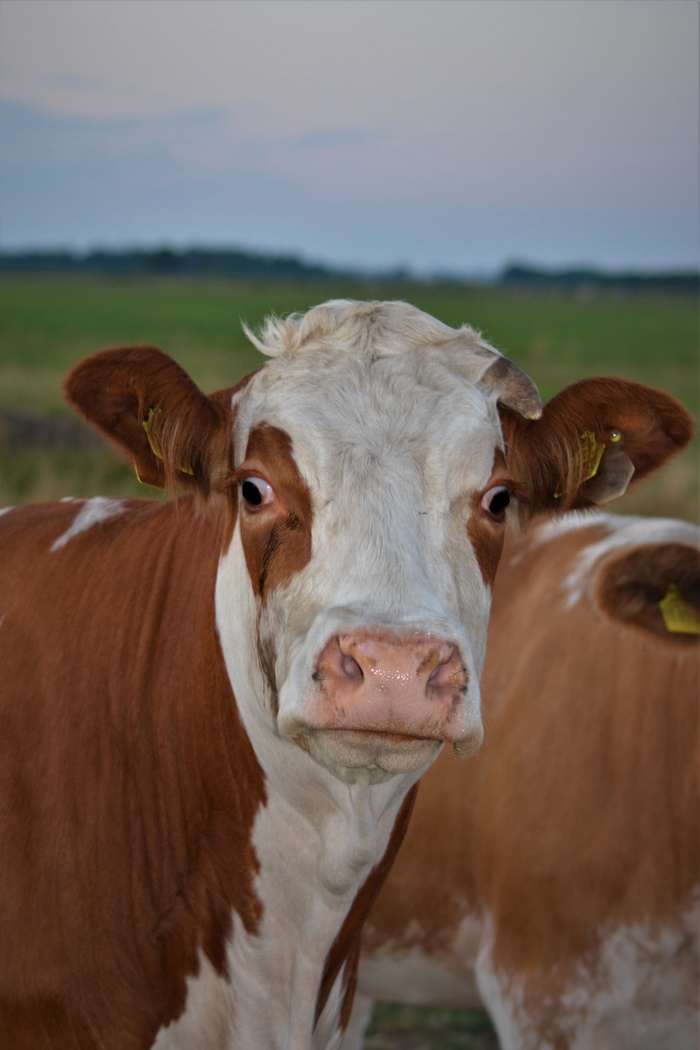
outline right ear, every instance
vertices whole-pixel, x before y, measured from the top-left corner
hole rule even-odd
[[[139,346],[102,351],[82,361],[65,377],[64,392],[67,400],[93,425],[133,461],[139,480],[159,488],[194,487],[206,493],[224,481],[232,467],[232,424],[229,391],[207,397],[176,362],[155,347]]]
[[[634,382],[610,377],[584,379],[567,387],[546,404],[540,420],[527,420],[501,407],[501,417],[506,447],[506,460],[522,490],[525,513],[559,513],[604,504],[622,495],[629,485],[655,470],[686,446],[693,434],[692,418],[685,408],[667,394]]]

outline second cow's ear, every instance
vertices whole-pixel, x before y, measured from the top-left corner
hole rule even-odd
[[[67,400],[93,425],[133,461],[139,480],[159,488],[195,487],[207,492],[230,473],[232,460],[230,411],[223,397],[204,395],[183,369],[163,352],[153,347],[139,346],[102,351],[82,361],[65,377],[64,392]]]
[[[634,382],[613,378],[596,378],[581,381],[566,388],[545,405],[541,420],[526,421],[503,409],[501,413],[509,468],[524,490],[524,506],[532,512],[557,513],[606,503],[622,495],[630,484],[646,476],[684,448],[692,436],[693,426],[689,413],[669,395]]]

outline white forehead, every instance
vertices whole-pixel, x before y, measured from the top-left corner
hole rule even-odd
[[[244,453],[246,435],[255,424],[265,422],[290,433],[299,467],[316,482],[330,464],[346,461],[400,464],[401,460],[416,459],[429,467],[434,460],[443,477],[453,459],[479,483],[488,479],[500,433],[494,394],[478,388],[478,380],[498,354],[470,328],[454,330],[406,303],[354,303],[335,301],[313,309],[302,317],[268,321],[256,345],[274,357],[255,377],[240,398],[236,434],[239,462]]]

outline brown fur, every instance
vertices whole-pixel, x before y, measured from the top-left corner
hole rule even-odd
[[[622,556],[611,556],[597,575],[596,601],[609,616],[629,626],[637,626],[643,631],[654,633],[664,642],[672,646],[689,645],[697,648],[698,636],[693,634],[669,633],[659,607],[671,584],[675,586],[682,601],[694,611],[696,619],[700,622],[700,552],[678,543],[646,545]]]
[[[611,434],[617,430],[622,436],[615,446],[626,453],[635,468],[634,480],[638,481],[684,447],[693,435],[693,424],[689,413],[668,395],[627,380],[606,377],[582,380],[567,387],[546,404],[541,420],[529,421],[505,409],[500,410],[506,444],[506,461],[521,490],[521,505],[525,519],[539,512],[557,513],[590,507],[592,503],[586,497],[586,481],[582,466],[581,435],[588,430],[593,431],[599,443],[608,447],[611,443]]]
[[[218,973],[225,972],[224,946],[235,908],[247,930],[255,930],[262,911],[252,884],[257,862],[249,840],[254,816],[265,799],[264,779],[239,719],[217,640],[214,618],[214,582],[219,553],[231,525],[219,508],[203,516],[187,500],[177,505],[132,501],[125,512],[87,530],[53,553],[49,547],[70,525],[77,511],[75,503],[31,506],[0,518],[6,562],[3,577],[3,733],[0,738],[2,797],[11,800],[0,812],[3,908],[0,930],[1,1046],[41,1045],[42,1032],[51,1032],[51,1046],[126,1050],[149,1045],[159,1027],[177,1017],[185,1005],[185,976],[197,972],[199,944]]]
[[[488,911],[495,921],[495,965],[524,981],[525,1004],[539,1019],[541,1041],[566,1046],[557,1023],[560,999],[570,978],[597,980],[597,952],[603,931],[634,922],[677,926],[700,874],[700,843],[698,839],[698,639],[648,629],[637,605],[629,623],[628,609],[610,596],[630,587],[632,572],[648,607],[654,606],[666,583],[680,579],[687,592],[698,583],[696,550],[676,544],[614,552],[602,559],[589,590],[566,612],[561,587],[579,551],[605,536],[605,526],[594,524],[540,544],[509,540],[496,581],[486,666],[482,681],[486,737],[479,755],[462,762],[445,752],[423,777],[407,837],[365,929],[364,946],[369,955],[417,948],[460,973],[474,961],[454,954],[453,939],[461,919]]]
[[[184,1010],[187,976],[197,972],[200,947],[218,973],[224,974],[232,909],[249,932],[257,929],[262,907],[253,887],[257,861],[249,838],[256,814],[266,797],[264,777],[241,724],[218,642],[214,617],[214,586],[219,555],[229,544],[237,510],[232,485],[245,476],[233,469],[231,395],[236,387],[206,397],[175,362],[153,347],[137,347],[100,353],[77,365],[65,382],[66,397],[132,460],[142,480],[173,490],[182,485],[197,496],[160,505],[134,500],[123,513],[96,524],[52,553],[51,544],[68,530],[77,510],[73,503],[24,508],[0,518],[3,543],[3,730],[0,740],[0,874],[5,906],[0,918],[0,1037],[6,1047],[51,1045],[62,1050],[140,1050]],[[541,423],[526,423],[505,412],[509,469],[524,490],[528,509],[563,509],[581,499],[578,436],[583,427],[623,429],[626,450],[642,474],[676,450],[689,435],[688,415],[666,396],[613,379],[570,388],[548,405]],[[244,514],[241,531],[250,579],[261,600],[307,564],[311,556],[311,497],[294,464],[289,436],[273,427],[257,426],[252,433],[242,471],[268,476],[278,497],[274,507]],[[394,850],[394,839],[386,857],[358,898],[328,960],[319,1004],[354,946],[355,933]],[[496,546],[479,533],[477,544],[485,576],[493,575]]]
[[[230,397],[250,380],[250,375],[231,388],[206,397],[179,365],[156,347],[141,346],[102,351],[82,361],[67,376],[63,386],[66,399],[95,427],[133,460],[139,479],[147,484],[176,491],[178,487],[195,488],[207,494],[226,482],[232,466]],[[161,455],[155,454],[143,427],[151,409],[157,410],[150,436]]]

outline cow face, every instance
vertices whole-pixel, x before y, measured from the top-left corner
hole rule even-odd
[[[243,652],[257,655],[244,690],[264,691],[276,729],[345,779],[367,769],[374,780],[414,769],[431,759],[445,740],[457,743],[466,753],[477,748],[482,738],[478,685],[483,660],[491,578],[502,545],[506,495],[512,483],[506,470],[495,398],[446,366],[441,350],[358,355],[314,343],[294,354],[275,358],[236,398],[235,448],[239,514],[231,548],[223,564],[221,588],[235,592],[244,573],[251,617],[219,616],[224,648],[237,656],[229,662],[235,690]],[[254,624],[256,638],[239,636]]]
[[[237,389],[205,397],[171,360],[152,348],[104,352],[79,365],[67,381],[67,394],[90,419],[129,450],[142,477],[162,483],[175,478],[207,495],[217,489],[228,494],[236,522],[219,568],[216,598],[217,623],[232,686],[253,740],[283,740],[307,752],[340,779],[377,781],[422,769],[446,741],[468,755],[481,741],[478,682],[483,662],[491,584],[500,553],[508,495],[518,495],[529,509],[557,512],[586,504],[593,457],[595,499],[621,492],[634,469],[647,472],[688,440],[687,413],[664,395],[619,380],[581,382],[559,395],[543,413],[532,382],[470,329],[452,330],[406,304],[334,302],[284,322],[271,321],[257,345],[274,358]]]

